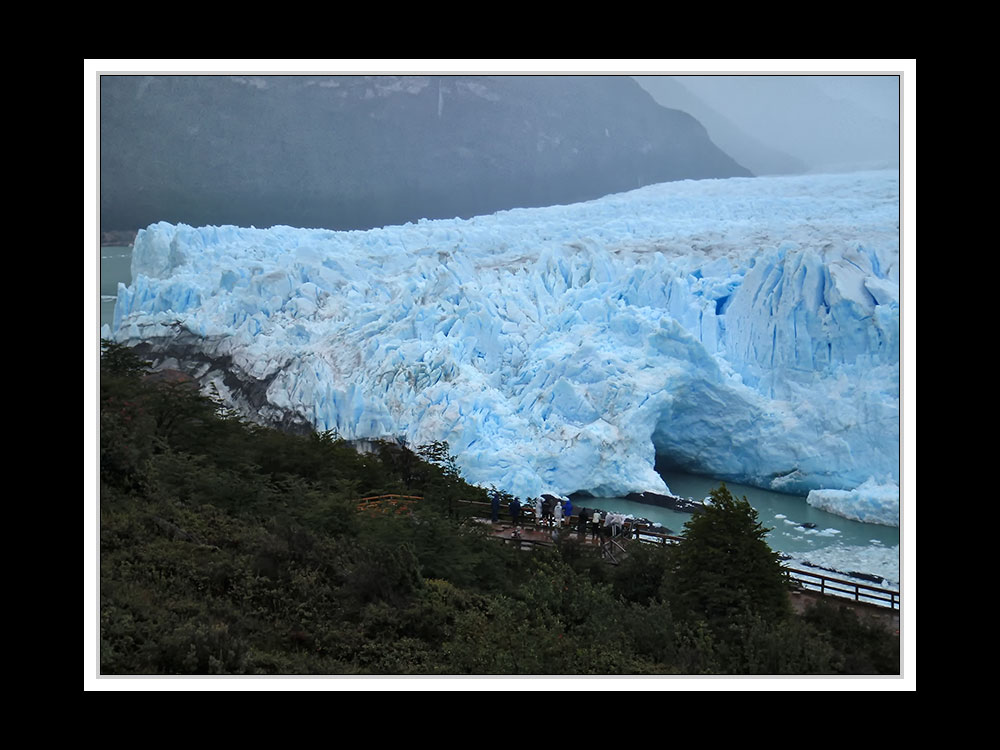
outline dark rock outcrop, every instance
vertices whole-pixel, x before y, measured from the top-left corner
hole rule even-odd
[[[207,392],[218,386],[226,390],[228,403],[240,413],[261,424],[298,434],[309,434],[314,429],[306,416],[274,407],[267,397],[267,391],[280,369],[263,378],[257,378],[235,365],[230,356],[216,354],[218,342],[210,338],[202,338],[178,326],[161,326],[163,333],[156,337],[150,337],[132,347],[137,355],[150,362],[153,372],[149,377],[170,382],[189,382]]]
[[[658,494],[649,491],[640,493],[631,493],[625,497],[630,500],[672,509],[676,511],[694,513],[704,509],[704,504],[700,502],[675,496]]]

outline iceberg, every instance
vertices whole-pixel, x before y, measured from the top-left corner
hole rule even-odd
[[[893,526],[899,526],[900,508],[900,496],[899,487],[894,483],[880,484],[873,477],[852,490],[811,490],[807,497],[807,503],[822,510],[855,520]]]
[[[363,231],[153,224],[136,237],[130,286],[120,285],[111,335],[117,342],[140,346],[162,366],[184,367],[254,419],[270,424],[335,431],[346,439],[398,438],[413,445],[447,440],[467,481],[529,497],[585,491],[600,497],[669,490],[653,467],[658,459],[681,469],[786,492],[845,491],[832,509],[882,523],[899,521],[854,490],[867,482],[899,487],[899,187],[897,170],[851,174],[688,181],[660,184],[575,205],[511,210],[465,220],[433,220]]]

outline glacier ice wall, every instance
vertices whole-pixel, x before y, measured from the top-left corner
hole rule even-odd
[[[261,420],[336,430],[346,438],[401,436],[412,444],[448,439],[467,480],[529,496],[585,490],[600,496],[667,489],[653,466],[657,454],[682,468],[782,491],[852,490],[864,483],[899,490],[899,308],[898,173],[892,172],[666,183],[581,204],[509,211],[467,220],[439,220],[361,231],[151,225],[136,238],[130,287],[120,286],[112,334],[118,342],[149,345],[170,363],[181,362]]]

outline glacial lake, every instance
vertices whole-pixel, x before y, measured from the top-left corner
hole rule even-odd
[[[727,488],[738,498],[745,497],[758,513],[760,522],[771,530],[768,534],[768,542],[774,549],[789,553],[805,552],[835,544],[853,546],[877,545],[891,547],[899,544],[899,528],[854,521],[817,509],[807,503],[805,496],[790,495],[732,482],[726,482]],[[689,514],[620,498],[581,498],[573,504],[641,516],[664,525],[679,535],[683,533],[683,524],[691,518]],[[662,476],[674,495],[699,500],[705,498],[711,490],[719,486],[722,481],[710,477],[674,472],[663,472]]]
[[[131,268],[132,248],[125,246],[101,246],[100,251],[100,324],[110,326],[113,320],[114,311],[117,294],[117,287],[119,282],[129,285],[131,281]]]

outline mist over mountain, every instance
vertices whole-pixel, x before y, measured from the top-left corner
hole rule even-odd
[[[838,172],[899,167],[900,81],[897,75],[702,75],[698,76],[646,76],[636,78],[661,105],[688,111],[705,125],[713,141],[756,174],[776,174]]]
[[[749,134],[729,118],[697,96],[675,76],[635,76],[636,81],[652,95],[655,101],[665,107],[679,109],[689,113],[705,126],[713,142],[757,175],[801,174],[808,171],[807,165],[801,160],[772,146]]]
[[[366,228],[429,218],[467,217],[509,208],[573,203],[664,181],[751,175],[710,141],[703,126],[688,114],[659,106],[634,80],[625,76],[102,76],[101,81],[101,228],[136,228],[161,220],[191,224],[286,225],[343,229]]]

